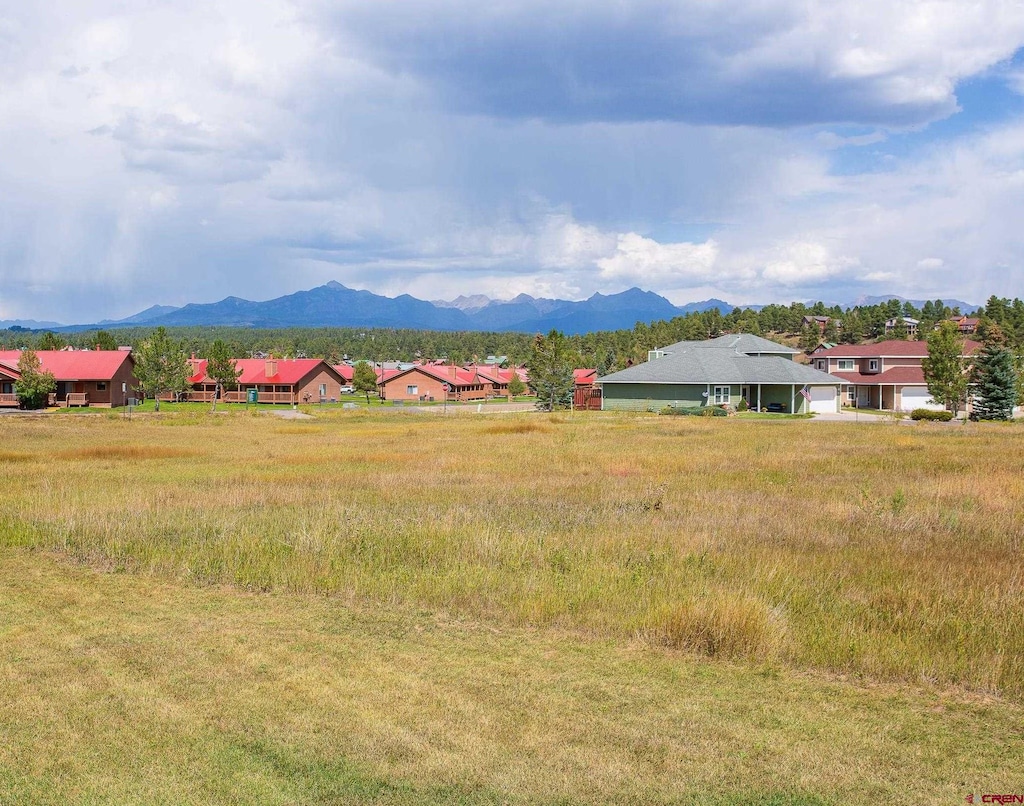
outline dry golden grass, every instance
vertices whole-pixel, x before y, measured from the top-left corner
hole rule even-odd
[[[309,593],[387,607],[424,608],[501,625],[561,628],[620,642],[637,640],[725,659],[778,662],[790,667],[993,694],[1019,701],[1024,695],[1024,599],[1020,561],[1024,527],[1024,430],[1019,427],[817,423],[561,414],[450,418],[340,412],[300,427],[242,414],[135,417],[5,418],[0,424],[4,450],[15,459],[0,491],[0,537],[7,545],[54,549],[98,566],[197,584],[227,584],[246,590]]]
[[[203,588],[73,566],[46,552],[3,548],[0,559],[0,802],[16,804],[511,804],[696,804],[718,806],[854,806],[884,802],[925,804],[960,803],[968,792],[1014,792],[1024,787],[1021,706],[992,698],[851,683],[832,676],[796,673],[774,665],[712,662],[634,641],[612,642],[560,631],[516,628],[419,612],[343,605],[337,599],[299,594],[247,594],[230,587]],[[711,605],[748,611],[747,602]]]

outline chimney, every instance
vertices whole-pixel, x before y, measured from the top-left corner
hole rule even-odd
[[[265,375],[269,378],[277,374],[277,361],[271,356],[265,360]]]

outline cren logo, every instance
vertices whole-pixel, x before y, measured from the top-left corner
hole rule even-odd
[[[1024,795],[1018,794],[982,794],[981,803],[1002,804],[1024,804]],[[973,802],[973,799],[968,802]]]

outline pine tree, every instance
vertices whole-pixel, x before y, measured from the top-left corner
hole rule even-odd
[[[1011,420],[1017,400],[1018,380],[1013,353],[1005,346],[1005,340],[1000,329],[995,325],[990,328],[987,341],[975,360],[972,372],[972,381],[974,400],[971,420]]]
[[[546,337],[539,335],[535,338],[532,356],[527,365],[530,383],[537,397],[537,407],[543,410],[551,411],[560,408],[568,408],[572,404],[575,365],[578,357],[573,354],[564,335],[553,329]]]

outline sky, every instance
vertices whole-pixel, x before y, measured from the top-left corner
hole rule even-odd
[[[1024,6],[1019,0],[597,0],[456,2],[445,0],[71,0],[0,1],[0,320],[31,319],[73,323],[128,316],[151,305],[215,301],[231,295],[260,301],[333,281],[379,293],[441,300],[472,293],[507,299],[521,293],[572,300],[641,286],[680,304],[715,297],[737,304],[822,300],[842,303],[878,293],[982,303],[990,294],[1024,297]]]

